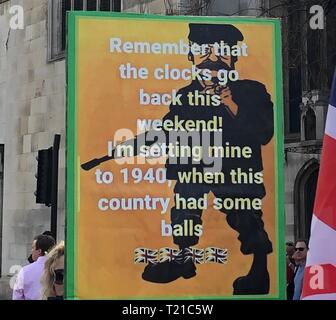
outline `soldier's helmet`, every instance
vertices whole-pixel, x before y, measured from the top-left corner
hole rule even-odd
[[[188,39],[192,42],[194,42],[200,45],[205,44],[212,44],[216,42],[219,43],[222,41],[231,46],[236,45],[238,41],[242,41],[244,38],[241,32],[237,28],[232,25],[226,24],[219,24],[213,23],[209,24],[199,23],[189,23],[189,34]]]

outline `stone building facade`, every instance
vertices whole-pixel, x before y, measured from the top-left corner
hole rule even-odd
[[[8,298],[10,294],[10,279],[14,270],[13,266],[26,264],[33,237],[50,228],[50,208],[35,203],[37,150],[52,147],[54,134],[61,134],[61,141],[59,162],[58,239],[64,239],[65,205],[66,75],[64,47],[65,47],[65,21],[61,19],[63,11],[73,8],[79,10],[106,10],[159,14],[218,15],[222,16],[241,15],[283,17],[283,28],[284,96],[285,100],[285,191],[286,237],[291,240],[309,235],[309,227],[312,211],[312,198],[315,192],[327,105],[331,66],[335,63],[336,42],[330,36],[334,31],[331,26],[336,24],[335,11],[333,7],[325,29],[318,31],[318,53],[309,49],[316,36],[304,24],[306,32],[297,33],[309,11],[310,1],[295,1],[306,8],[297,16],[295,11],[280,5],[284,1],[278,0],[235,0],[231,1],[213,0],[102,0],[98,1],[22,0],[0,0],[0,245],[0,266],[1,270],[0,291],[0,298]],[[9,9],[14,5],[22,5],[24,12],[24,30],[10,30],[9,23],[12,16]],[[311,78],[319,63],[325,72],[320,72],[318,81],[313,82]],[[292,58],[295,51],[299,52],[298,57]],[[292,39],[293,33],[298,37]]]
[[[2,282],[1,288],[2,294],[8,294],[8,282],[12,266],[26,264],[30,253],[32,240],[37,234],[50,229],[50,208],[35,203],[36,177],[37,163],[36,158],[38,150],[52,147],[54,134],[61,134],[61,142],[59,166],[59,198],[58,235],[59,239],[64,239],[65,151],[65,89],[66,77],[64,59],[48,64],[47,57],[48,30],[47,25],[48,2],[43,0],[19,1],[1,1],[0,8],[0,143],[4,151],[3,176],[3,201],[1,210],[1,238],[2,246],[0,255]],[[17,4],[22,6],[24,10],[24,30],[10,30],[9,21],[12,16],[9,12],[10,7]]]

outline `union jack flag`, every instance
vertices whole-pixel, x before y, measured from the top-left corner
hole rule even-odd
[[[137,264],[141,264],[141,263],[145,264],[152,263],[154,264],[158,262],[158,250],[156,250],[145,248],[136,248],[134,251],[134,263]]]
[[[204,262],[204,249],[190,248],[186,248],[185,257],[185,261],[191,260],[195,263],[199,264],[203,264]]]
[[[178,256],[180,253],[182,251],[177,249],[166,247],[162,248],[160,248],[159,253],[159,262],[171,261],[175,260]]]
[[[220,248],[214,247],[209,247],[205,249],[205,262],[208,263],[218,263],[223,264],[227,263],[227,249]]]
[[[336,300],[336,251],[334,245],[336,242],[336,203],[335,199],[336,195],[336,129],[336,70],[335,70],[325,128],[325,133],[323,141],[323,147],[315,200],[311,225],[311,233],[304,274],[303,286],[301,299],[306,300]]]

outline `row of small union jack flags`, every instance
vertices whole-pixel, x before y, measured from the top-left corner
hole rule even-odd
[[[168,261],[172,261],[181,257],[182,252],[178,249],[167,247],[158,249],[140,248],[136,248],[134,251],[134,263],[137,264],[160,263]],[[192,248],[186,248],[183,257],[184,261],[192,260],[193,262],[198,264],[209,263],[218,263],[223,264],[227,263],[227,258],[228,250],[226,249],[215,247],[208,247],[204,249]]]

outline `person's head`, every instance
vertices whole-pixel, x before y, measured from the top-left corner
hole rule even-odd
[[[292,257],[295,260],[296,264],[304,264],[306,261],[308,249],[308,241],[305,239],[298,239],[295,244],[295,252]]]
[[[41,234],[43,235],[47,235],[53,238],[54,238],[52,232],[50,231],[45,231]]]
[[[51,237],[47,235],[39,235],[33,240],[32,247],[32,260],[35,261],[39,258],[37,257],[43,256],[48,253],[51,248],[55,245],[55,240]]]
[[[63,296],[64,290],[64,283],[63,285],[64,277],[64,241],[61,241],[51,250],[47,256],[45,263],[44,271],[41,279],[42,287],[42,299],[47,299],[50,297],[54,297]]]
[[[292,257],[295,251],[295,247],[293,242],[292,241],[288,241],[287,243],[286,241],[286,255],[290,258]]]
[[[40,255],[38,250],[36,250],[36,241],[39,236],[35,236],[33,240],[31,253],[29,257],[28,258],[28,262],[31,263],[32,263],[37,260],[37,259]],[[53,237],[51,232],[49,231],[45,231],[41,234],[43,235],[47,235],[51,237],[54,241],[55,244],[55,239]]]
[[[222,55],[220,50],[215,50],[214,44],[221,45],[221,43],[230,48],[244,39],[242,33],[235,27],[231,25],[221,24],[190,23],[189,26],[190,31],[188,36],[190,45],[189,60],[193,62],[198,69],[208,69],[213,71],[217,71],[221,69],[231,70],[234,69],[234,65],[237,60],[237,57],[228,54],[227,49]],[[194,48],[200,48],[200,52],[197,54],[193,54],[192,49]]]

